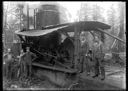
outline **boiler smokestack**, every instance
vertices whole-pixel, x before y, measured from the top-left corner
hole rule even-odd
[[[37,14],[36,12],[36,25],[37,29],[42,29],[42,27],[49,26],[49,25],[53,25],[60,24],[59,10],[57,9],[60,8],[56,6],[58,5],[53,5],[45,4],[47,5],[42,5],[42,6],[39,10]]]

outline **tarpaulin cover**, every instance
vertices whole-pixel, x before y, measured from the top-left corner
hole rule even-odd
[[[28,31],[24,31],[20,32],[22,31],[18,31],[14,32],[18,35],[29,36],[40,36],[45,35],[54,31],[56,31],[60,28],[63,28],[67,26],[63,26],[61,27],[54,28],[50,29],[38,30],[36,30],[32,29]]]
[[[107,24],[96,21],[81,21],[79,22],[69,23],[54,25],[52,25],[44,27],[42,30],[38,30],[34,29],[36,30],[32,29],[34,30],[30,29],[32,30],[22,31],[16,31],[15,33],[19,35],[30,36],[41,36],[52,32],[55,31],[59,30],[59,31],[74,32],[74,28],[77,27],[79,31],[82,30],[82,31],[86,31],[95,30],[93,31],[97,30],[97,28],[103,29],[103,30],[112,28],[108,25]]]

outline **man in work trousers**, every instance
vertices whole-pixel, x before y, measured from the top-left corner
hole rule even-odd
[[[5,65],[5,75],[7,79],[11,80],[11,77],[12,73],[11,70],[12,72],[11,68],[12,70],[11,65],[14,59],[14,57],[11,52],[11,49],[8,49],[7,54],[4,55]]]
[[[80,55],[80,67],[81,65],[80,73],[82,73],[84,69],[84,62],[85,64],[85,68],[88,75],[90,68],[89,70],[89,66],[88,61],[86,56],[88,51],[89,47],[88,43],[85,37],[85,33],[83,31],[81,34],[81,42]]]
[[[87,54],[87,58],[89,65],[89,72],[91,73],[93,70],[93,62],[94,64],[93,59],[93,54],[91,49],[90,48]]]
[[[31,80],[31,76],[32,72],[31,74],[32,70],[32,62],[36,57],[36,55],[34,53],[30,52],[30,49],[31,48],[27,47],[27,52],[24,54],[26,63],[26,72],[27,76],[29,76]]]
[[[104,62],[103,64],[104,59],[103,46],[103,44],[98,37],[95,37],[93,47],[93,54],[95,65],[94,64],[95,75],[92,77],[94,78],[99,76],[101,72],[101,80],[104,80],[105,79],[105,75]]]
[[[22,76],[25,76],[25,72],[26,68],[25,69],[26,63],[25,65],[25,61],[24,57],[25,59],[25,54],[23,50],[20,51],[20,56],[18,56],[19,60],[19,66],[20,64],[19,71],[19,76],[21,81]],[[26,74],[26,76],[27,76],[27,75]]]

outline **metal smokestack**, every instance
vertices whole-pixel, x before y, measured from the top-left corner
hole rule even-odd
[[[39,7],[39,10],[36,14],[36,25],[37,29],[42,29],[42,27],[49,26],[49,25],[53,25],[60,24],[60,16],[58,8],[56,5],[44,4],[46,5],[42,5],[40,9]]]

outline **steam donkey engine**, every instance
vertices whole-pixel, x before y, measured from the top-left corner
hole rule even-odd
[[[110,26],[106,24],[96,21],[83,21],[71,23],[62,23],[61,18],[65,18],[66,17],[62,17],[59,12],[59,7],[56,5],[52,5],[46,4],[41,6],[42,8],[39,9],[38,12],[35,13],[36,16],[34,20],[36,20],[35,23],[35,29],[30,29],[18,31],[16,33],[20,38],[22,42],[22,48],[23,48],[25,52],[25,48],[28,46],[29,46],[31,51],[35,53],[38,57],[37,59],[33,61],[32,65],[33,65],[32,69],[34,74],[41,78],[47,77],[50,81],[64,87],[65,86],[70,86],[68,85],[78,80],[78,74],[77,76],[78,71],[77,67],[79,64],[79,40],[79,36],[82,30],[83,31],[95,31],[105,32],[101,30],[108,29],[110,29]],[[72,37],[70,33],[74,33],[74,35]]]
[[[47,5],[41,5],[42,9],[39,9],[37,13],[36,11],[36,16],[34,20],[36,20],[35,23],[35,27],[36,29],[21,30],[21,32],[25,32],[20,34],[17,33],[17,34],[20,38],[22,42],[22,47],[24,51],[26,51],[26,47],[29,46],[31,51],[35,53],[38,57],[37,59],[33,61],[33,70],[35,74],[36,75],[41,77],[44,76],[49,78],[50,80],[51,81],[62,86],[66,85],[66,84],[68,85],[66,81],[67,81],[70,83],[67,79],[67,74],[76,74],[76,70],[73,69],[73,60],[74,46],[73,41],[70,41],[74,39],[69,36],[67,37],[64,33],[59,31],[55,31],[51,32],[54,27],[58,27],[62,28],[60,27],[68,24],[60,25],[60,18],[63,18],[59,16],[59,11],[57,6],[55,5],[51,5],[45,4]],[[40,34],[43,33],[45,34]],[[64,36],[65,38],[62,37]]]

